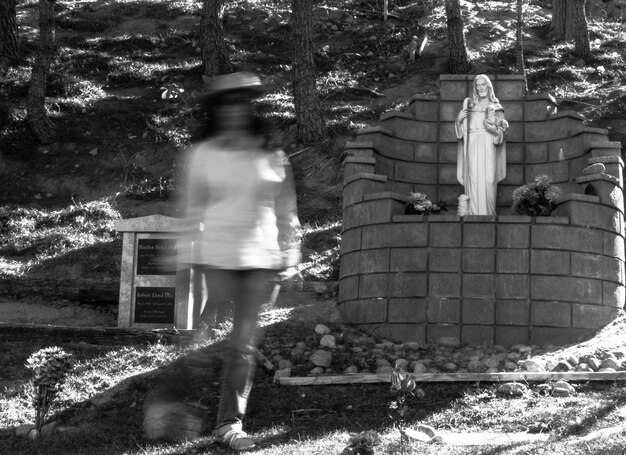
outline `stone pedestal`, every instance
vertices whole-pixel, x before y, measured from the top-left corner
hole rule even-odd
[[[181,219],[158,215],[142,217],[117,221],[115,227],[118,232],[123,232],[123,243],[118,320],[118,327],[132,327],[150,329],[163,328],[192,329],[193,321],[193,310],[190,306],[190,271],[178,268],[176,258]]]

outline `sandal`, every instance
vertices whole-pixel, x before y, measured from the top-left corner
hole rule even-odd
[[[223,425],[216,429],[215,433],[216,441],[220,444],[226,446],[231,449],[237,451],[242,451],[251,449],[255,447],[255,443],[242,429],[241,423],[233,423],[229,424]]]

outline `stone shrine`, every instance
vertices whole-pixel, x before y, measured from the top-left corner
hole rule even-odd
[[[496,215],[456,216],[456,204],[463,190],[457,179],[457,140],[454,121],[464,99],[471,93],[474,75],[441,75],[438,95],[414,95],[406,111],[388,112],[380,117],[380,125],[360,130],[355,141],[347,143],[347,156],[344,161],[343,224],[338,306],[343,321],[380,336],[401,341],[433,342],[442,337],[455,337],[471,345],[567,344],[588,336],[614,319],[625,306],[623,168],[620,143],[608,141],[608,130],[586,127],[581,116],[570,111],[557,112],[556,100],[550,94],[527,95],[521,75],[489,75],[508,121],[506,178],[497,185]],[[540,175],[547,175],[563,190],[556,209],[547,217],[511,215],[512,191]],[[405,206],[410,192],[424,192],[432,201],[446,201],[449,211],[442,215],[405,215]]]

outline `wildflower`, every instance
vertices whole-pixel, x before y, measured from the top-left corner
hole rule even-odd
[[[27,360],[27,368],[33,371],[33,383],[35,395],[33,401],[36,412],[36,419],[35,426],[40,431],[43,425],[44,419],[55,396],[59,392],[67,374],[73,363],[70,355],[58,347],[50,347],[38,351],[32,354]]]
[[[361,455],[374,455],[374,447],[381,444],[381,440],[377,432],[373,430],[369,430],[363,432],[350,435],[348,446],[344,451],[344,454]]]

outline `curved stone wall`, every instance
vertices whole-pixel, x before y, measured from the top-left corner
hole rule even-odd
[[[453,120],[471,84],[472,76],[442,76],[440,95],[416,95],[406,111],[383,114],[380,125],[361,130],[356,141],[347,144],[348,157],[344,161],[343,227],[338,305],[344,321],[391,339],[422,342],[433,341],[443,336],[454,336],[469,344],[563,344],[575,341],[613,320],[624,305],[624,215],[621,146],[609,141],[605,130],[584,127],[581,118],[571,113],[556,113],[556,101],[547,95],[524,96],[522,80],[516,76],[491,76],[511,127],[507,145],[507,178],[498,187],[498,217],[469,216],[462,218],[456,216],[456,199],[463,189],[456,181],[456,138],[453,131]],[[509,215],[512,190],[540,174],[547,174],[566,192],[553,216],[533,218]],[[444,200],[451,209],[448,215],[403,215],[408,192],[423,191],[434,201]],[[594,195],[584,195],[591,184]]]

